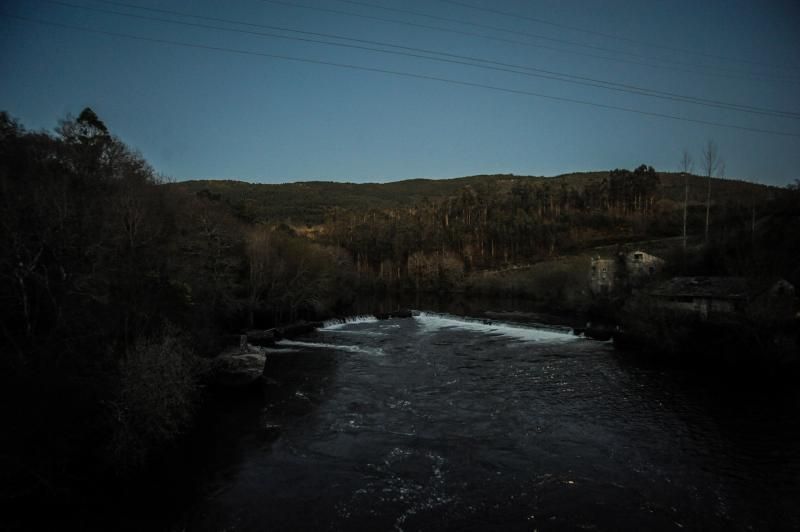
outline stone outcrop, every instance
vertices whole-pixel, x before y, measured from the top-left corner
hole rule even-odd
[[[263,348],[249,344],[245,344],[244,349],[240,347],[231,348],[223,352],[212,360],[210,372],[210,384],[231,388],[240,388],[249,386],[259,382],[262,378],[266,361],[266,353]]]
[[[243,388],[253,385],[262,380],[265,368],[267,355],[265,348],[274,345],[276,341],[293,338],[301,335],[310,333],[324,326],[323,322],[301,320],[292,324],[265,330],[249,330],[246,334],[225,336],[224,340],[230,347],[211,360],[210,369],[208,379],[211,385],[229,388]],[[376,313],[375,317],[380,320],[384,320],[392,318],[412,318],[412,310],[399,310],[394,312],[384,313]]]

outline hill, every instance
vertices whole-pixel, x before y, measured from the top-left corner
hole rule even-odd
[[[552,177],[506,175],[478,175],[439,180],[419,179],[377,184],[310,182],[271,185],[226,181],[191,181],[169,185],[189,196],[228,211],[248,225],[271,230],[282,227],[287,233],[346,251],[361,283],[376,283],[376,289],[450,290],[463,285],[464,275],[553,260],[560,256],[590,253],[599,246],[618,246],[642,241],[669,242],[668,248],[681,247],[684,219],[683,199],[688,184],[687,234],[696,242],[705,240],[708,179],[701,176],[658,172],[645,164],[633,169],[562,174]],[[711,241],[728,241],[734,233],[742,236],[739,241],[752,241],[755,221],[771,214],[776,199],[785,196],[785,190],[742,181],[713,178],[708,234]],[[719,262],[733,254],[719,253],[709,261]],[[731,269],[720,265],[713,270]]]
[[[349,210],[384,209],[412,206],[427,200],[435,200],[447,197],[469,185],[483,185],[515,178],[507,175],[480,175],[449,179],[415,179],[384,183],[351,183],[316,181],[276,184],[256,184],[232,180],[195,180],[173,183],[168,186],[201,196],[226,202],[240,215],[251,221],[284,222],[299,224],[321,224],[330,210],[336,208]]]
[[[518,176],[511,174],[477,175],[446,179],[414,179],[383,183],[351,183],[316,181],[279,184],[257,184],[232,180],[194,180],[172,183],[168,186],[202,197],[227,203],[237,215],[250,222],[283,223],[299,226],[321,224],[332,210],[360,211],[405,208],[455,197],[466,190],[471,189],[478,193],[491,190],[509,193],[515,187],[545,187],[552,190],[569,190],[579,194],[586,194],[603,186],[609,180],[610,171],[598,171],[564,174],[552,177],[532,176]],[[712,202],[719,205],[733,202],[748,205],[769,200],[778,188],[743,181],[712,178]],[[657,173],[659,180],[656,195],[657,199],[678,203],[683,201],[685,178],[680,173]],[[692,174],[689,178],[689,202],[696,205],[705,203],[707,191],[707,179]]]

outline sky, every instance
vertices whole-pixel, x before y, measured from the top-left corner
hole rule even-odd
[[[677,171],[684,148],[695,158],[695,173],[702,174],[702,146],[713,139],[725,164],[724,177],[784,186],[800,178],[800,2],[718,0],[621,0],[589,1],[547,0],[125,0],[5,1],[0,3],[0,106],[29,129],[53,129],[61,118],[90,106],[119,138],[142,153],[157,171],[169,179],[232,179],[268,183],[314,180],[366,182],[502,173],[546,175],[651,165],[660,171]]]

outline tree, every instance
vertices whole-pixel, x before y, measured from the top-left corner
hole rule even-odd
[[[719,157],[717,144],[710,138],[702,149],[704,169],[708,184],[706,204],[705,233],[705,241],[708,242],[709,234],[710,208],[711,190],[711,178],[721,168],[722,162]]]
[[[0,391],[1,415],[13,429],[0,450],[2,456],[21,456],[18,463],[32,464],[36,479],[23,466],[7,484],[20,487],[20,493],[39,494],[40,486],[75,486],[80,475],[118,465],[132,448],[127,443],[144,442],[140,449],[161,447],[173,439],[188,423],[195,375],[191,372],[192,348],[178,349],[176,339],[190,309],[179,279],[170,275],[170,262],[179,250],[173,215],[166,202],[172,192],[160,185],[148,164],[109,132],[98,116],[86,108],[77,119],[63,119],[56,133],[27,132],[5,113],[0,113]],[[112,447],[120,450],[111,463],[95,459]],[[170,333],[168,322],[177,324]]]
[[[108,166],[110,150],[115,143],[106,126],[93,110],[87,107],[75,119],[70,115],[60,121],[56,131],[65,146],[68,156],[65,161],[73,172],[88,179],[96,178],[102,174],[101,170]]]
[[[683,213],[683,248],[686,249],[687,239],[687,225],[688,203],[688,192],[689,188],[688,184],[689,175],[693,170],[694,163],[691,155],[687,149],[683,149],[680,165],[681,171],[684,176],[685,183]]]

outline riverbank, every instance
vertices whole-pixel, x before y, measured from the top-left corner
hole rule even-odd
[[[797,393],[737,386],[640,364],[641,356],[628,360],[607,343],[587,341],[571,335],[550,337],[505,321],[466,320],[453,315],[431,314],[410,320],[362,321],[304,335],[272,354],[269,379],[261,395],[244,397],[239,408],[222,399],[214,414],[226,420],[216,428],[211,418],[196,462],[206,469],[197,475],[196,498],[171,516],[172,529],[211,530],[260,530],[266,522],[276,529],[413,529],[480,528],[527,529],[618,528],[622,515],[627,529],[665,529],[676,527],[741,530],[771,528],[799,522],[792,495],[796,486]],[[498,312],[497,308],[484,308],[481,315]]]
[[[492,304],[471,302],[469,318],[442,312],[446,302],[420,319],[358,320],[300,334],[293,342],[271,345],[265,378],[246,393],[232,393],[220,388],[206,388],[194,426],[172,445],[153,456],[146,469],[132,476],[102,479],[88,492],[49,514],[86,530],[192,529],[219,530],[231,526],[232,511],[246,519],[235,528],[255,531],[268,516],[273,524],[303,523],[302,512],[288,516],[280,509],[299,507],[313,493],[323,505],[336,502],[311,480],[318,466],[334,477],[352,444],[373,442],[375,426],[380,426],[381,447],[402,448],[411,440],[402,439],[398,418],[433,438],[426,430],[439,430],[412,412],[423,412],[456,432],[462,421],[480,431],[499,416],[514,427],[536,411],[541,425],[528,427],[532,436],[513,441],[537,464],[547,460],[537,453],[542,437],[557,449],[564,434],[550,431],[556,426],[569,426],[571,414],[559,410],[562,402],[591,410],[596,418],[606,408],[634,409],[633,419],[641,419],[643,411],[657,428],[668,415],[666,435],[679,428],[688,404],[713,404],[714,415],[726,419],[725,408],[747,408],[753,423],[800,403],[784,395],[796,387],[777,387],[754,378],[733,381],[715,373],[705,374],[656,362],[646,350],[617,351],[607,342],[590,342],[568,333],[555,343],[544,341],[533,323],[546,323],[567,332],[583,318],[569,317],[564,321],[520,301],[501,300]],[[520,466],[511,460],[493,486],[502,492],[520,498],[520,491],[544,493],[535,514],[567,519],[559,508],[573,508],[574,493],[551,491],[558,483],[534,487],[514,483],[512,472]],[[397,478],[420,483],[427,479],[413,477],[425,464],[425,453],[439,450],[439,443],[422,449],[408,462],[397,462],[399,477],[383,478],[390,490]],[[578,464],[551,463],[556,478],[585,486],[591,472]],[[466,392],[481,416],[461,419],[470,410],[427,403],[441,396],[461,405]],[[669,492],[682,501],[680,508],[698,523],[713,523],[678,490]],[[465,510],[470,498],[454,501],[455,517],[465,524],[479,518]],[[18,507],[16,530],[29,529],[34,516]],[[592,454],[594,463],[608,459],[591,451],[604,443],[591,437],[581,452]],[[522,507],[507,501],[509,513],[491,514],[513,522]],[[479,440],[467,439],[449,449],[447,456],[456,456]],[[585,522],[603,522],[603,513],[589,503]],[[327,506],[319,511],[320,520],[340,521],[341,515]],[[285,492],[279,487],[291,470],[300,486]],[[507,455],[489,445],[483,451],[504,465]],[[378,506],[384,520],[403,504],[398,498],[395,505]],[[320,439],[304,431],[310,426],[331,427]],[[493,417],[478,400],[496,402],[499,411]],[[614,507],[626,504],[608,489],[606,502]],[[566,436],[580,440],[592,432],[577,428]],[[480,387],[487,378],[505,391]],[[440,469],[454,475],[453,462],[445,462]],[[42,514],[42,530],[56,525]],[[592,404],[593,393],[603,394],[603,403]],[[779,423],[763,429],[781,435]],[[527,417],[506,416],[518,407]],[[437,392],[411,398],[417,389]],[[577,469],[584,472],[576,478],[563,476]],[[552,407],[557,409],[547,419],[540,413]],[[744,511],[750,522],[760,522],[758,516]],[[693,417],[692,423],[708,423],[702,415]],[[449,300],[463,310],[468,302]],[[628,445],[643,445],[638,435]],[[609,468],[625,467],[612,459]],[[631,472],[626,482],[640,482]],[[364,449],[364,457],[381,454]],[[599,496],[589,487],[587,498]],[[670,475],[692,476],[687,470]],[[274,502],[263,509],[265,499]],[[300,445],[299,455],[290,451]],[[350,439],[352,430],[361,435]],[[618,476],[622,470],[607,471]]]
[[[586,319],[574,327],[587,336],[599,340],[613,340],[619,349],[640,351],[647,358],[674,366],[694,368],[699,372],[756,373],[765,378],[778,378],[783,372],[800,376],[800,316],[793,286],[785,280],[775,278],[715,276],[675,277],[675,273],[699,260],[697,254],[713,260],[712,251],[699,245],[688,254],[675,249],[676,239],[666,239],[630,249],[659,249],[663,256],[668,256],[672,269],[642,277],[628,277],[626,268],[619,262],[620,272],[607,274],[615,289],[606,292],[590,291],[590,256],[586,254],[561,257],[527,266],[473,274],[465,281],[470,293],[501,293],[528,299],[559,314],[572,314]],[[618,256],[621,247],[601,250],[608,256]],[[684,285],[686,289],[679,293],[664,292]],[[740,291],[725,291],[729,285]]]

